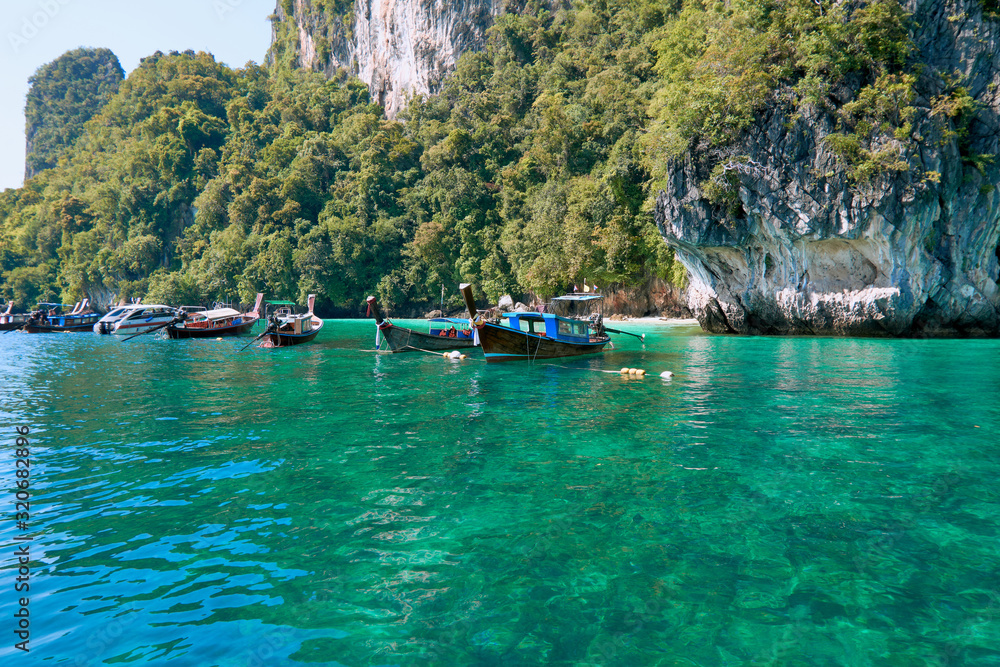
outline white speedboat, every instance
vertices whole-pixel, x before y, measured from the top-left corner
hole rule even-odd
[[[134,334],[143,333],[171,322],[177,316],[177,309],[161,304],[129,304],[114,308],[94,325],[93,329],[96,333],[105,334]]]

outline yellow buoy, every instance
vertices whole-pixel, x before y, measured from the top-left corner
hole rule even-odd
[[[642,369],[637,369],[637,373],[635,373],[639,376],[644,376],[646,373],[646,371]]]
[[[629,373],[629,369],[627,368],[622,368],[619,373],[624,375]]]
[[[630,368],[629,367],[628,372],[631,375],[635,375],[637,371],[638,370],[634,368]]]

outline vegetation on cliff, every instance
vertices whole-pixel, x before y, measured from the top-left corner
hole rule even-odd
[[[717,3],[650,0],[582,0],[570,8],[551,11],[541,2],[523,13],[498,17],[485,51],[465,54],[438,96],[414,99],[397,121],[388,121],[360,83],[343,75],[330,79],[282,65],[229,69],[203,53],[156,54],[144,60],[79,137],[63,164],[0,196],[0,264],[3,294],[25,304],[42,297],[72,301],[87,292],[191,303],[222,298],[248,299],[257,291],[295,300],[316,291],[324,308],[358,309],[366,293],[375,292],[389,307],[434,302],[441,286],[473,281],[492,299],[510,291],[549,295],[583,281],[634,285],[655,274],[681,283],[684,274],[656,231],[650,210],[665,160],[691,151],[710,155],[738,136],[773,97],[791,89],[798,104],[861,105],[839,84],[854,77],[861,87],[898,85],[907,70],[906,16],[892,0],[838,5],[810,0]],[[845,118],[845,138],[853,132],[862,151],[867,146],[858,129],[866,117],[860,109]],[[329,11],[341,11],[344,3],[329,2]]]
[[[99,111],[115,92],[125,75],[116,56],[109,49],[90,49],[82,48],[68,52],[42,67],[29,79],[30,89],[25,106],[27,150],[25,169],[26,178],[30,178],[39,171],[56,166],[60,157],[82,133],[84,124]]]

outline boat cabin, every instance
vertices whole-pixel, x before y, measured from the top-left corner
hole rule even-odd
[[[87,314],[65,315],[48,316],[48,326],[55,327],[67,327],[94,324],[100,319],[100,315],[96,313],[91,313]]]
[[[68,304],[48,303],[44,302],[37,305],[42,314],[41,322],[46,326],[55,328],[74,327],[95,323],[102,317],[87,308],[89,301],[85,299],[82,303],[76,303],[69,314],[61,312],[63,307],[68,307]]]
[[[312,331],[314,327],[311,314],[303,314],[301,315],[294,315],[284,318],[279,317],[281,324],[279,331],[283,333],[302,334]]]
[[[25,323],[28,319],[29,315],[24,313],[12,314],[13,302],[7,302],[7,308],[0,315],[0,325],[20,325]]]
[[[221,308],[213,310],[205,310],[193,313],[185,323],[183,327],[192,329],[203,328],[201,329],[225,327],[242,324],[243,322],[242,315],[237,310],[230,308]]]
[[[24,313],[20,314],[0,315],[0,324],[22,324],[26,322],[30,316]]]
[[[545,336],[558,340],[569,342],[590,342],[590,325],[589,321],[561,317],[551,313],[523,312],[503,313],[502,317],[506,320],[506,326],[528,333]]]
[[[158,305],[150,305],[131,308],[131,314],[126,315],[123,319],[128,322],[150,322],[156,319],[172,319],[176,314],[174,309],[168,306]]]
[[[293,313],[294,302],[282,302],[270,301],[268,305],[278,305],[280,306],[273,314],[279,323],[278,331],[281,333],[292,334],[304,334],[310,332],[315,328],[312,320],[313,316],[311,313],[297,314]]]
[[[459,318],[434,318],[429,321],[429,334],[432,336],[457,338],[462,339],[473,339],[473,332],[468,320]]]

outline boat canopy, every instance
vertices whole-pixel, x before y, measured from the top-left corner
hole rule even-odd
[[[540,313],[529,311],[504,313],[502,317],[508,320],[507,325],[508,327],[528,333],[547,336],[554,339],[569,342],[589,341],[590,326],[589,321],[559,316],[551,313]]]
[[[450,326],[454,326],[457,328],[469,328],[470,324],[468,318],[457,318],[443,317],[441,318],[432,318],[429,322],[431,328],[442,328],[441,325]]]
[[[219,308],[221,309],[210,310],[192,313],[192,319],[201,320],[199,319],[216,320],[237,317],[241,315],[237,310],[230,308]]]
[[[555,301],[578,302],[592,301],[605,298],[599,294],[570,294],[558,297],[554,297],[550,300]]]
[[[276,301],[270,300],[265,303],[272,305],[287,306],[295,306],[297,302],[291,301]]]
[[[534,311],[513,311],[511,312],[501,313],[500,318],[510,318],[515,317],[524,319],[529,318],[540,319],[544,318],[545,314]],[[551,317],[555,317],[555,315],[547,314]]]

